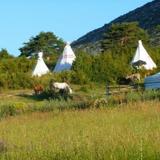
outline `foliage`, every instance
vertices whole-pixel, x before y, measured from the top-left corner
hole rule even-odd
[[[156,62],[158,69],[153,71],[152,74],[156,72],[160,67],[160,63],[159,58],[160,48],[153,48],[153,47],[149,45],[149,37],[146,31],[145,31],[139,27],[137,23],[133,22],[131,23],[124,23],[114,24],[107,30],[101,43],[102,44],[103,52],[96,55],[91,55],[82,51],[78,50],[76,54],[77,57],[72,69],[75,73],[75,77],[72,81],[77,84],[82,84],[87,83],[91,81],[96,82],[100,82],[104,83],[108,82],[112,84],[118,83],[128,75],[133,73],[140,72],[131,67],[130,63],[134,55],[136,48],[138,40],[141,39],[143,42],[145,47],[155,62]],[[149,73],[145,72],[144,73],[146,75],[142,75],[142,77],[144,77]],[[143,71],[139,71],[142,73],[143,74]]]
[[[152,45],[155,46],[160,46],[160,25],[155,26],[157,27],[152,28],[151,33],[151,40],[150,40]]]
[[[33,37],[29,40],[30,41],[26,43],[25,42],[23,47],[19,49],[21,52],[21,56],[23,55],[27,56],[31,56],[31,55],[40,51],[43,51],[45,56],[45,57],[50,55],[54,53],[55,54],[61,53],[63,49],[64,45],[64,43],[62,39],[60,39],[53,34],[55,33],[49,32],[42,32],[37,35],[38,36]]]
[[[73,64],[71,71],[65,71],[58,73],[51,73],[41,77],[42,78],[35,77],[31,77],[31,73],[36,62],[35,56],[27,60],[26,56],[31,56],[31,54],[36,52],[39,50],[43,50],[45,53],[45,62],[52,71],[63,48],[64,42],[56,37],[52,32],[42,32],[38,35],[31,38],[29,42],[24,45],[21,49],[21,56],[16,58],[9,55],[8,51],[3,48],[0,52],[0,88],[20,89],[21,88],[31,88],[37,84],[41,84],[47,87],[51,78],[56,81],[72,83],[77,84],[88,84],[92,82],[116,84],[121,82],[128,75],[139,71],[132,68],[130,64],[136,49],[137,43],[139,39],[143,40],[145,47],[157,65],[158,68],[151,73],[150,74],[156,73],[160,68],[160,63],[159,59],[160,52],[160,48],[156,47],[153,48],[148,42],[148,34],[144,30],[139,27],[137,23],[121,23],[119,24],[114,24],[107,30],[103,40],[101,43],[103,48],[103,53],[101,53],[94,55],[89,54],[79,49],[75,51],[76,59]],[[148,74],[146,71],[141,70],[140,72],[143,78]]]
[[[21,89],[19,88],[31,88],[31,87],[33,83],[33,78],[31,76],[31,71],[33,67],[34,61],[26,59],[25,57],[19,57],[21,58],[1,59],[0,62],[0,88]]]
[[[80,50],[77,50],[75,54],[76,54],[76,60],[73,64],[73,65],[72,69],[77,73],[81,72],[86,73],[87,73],[87,76],[90,77],[91,77],[92,73],[92,63],[94,60],[94,56]]]
[[[119,17],[99,28],[94,30],[83,36],[78,39],[79,40],[74,41],[73,45],[77,48],[81,48],[88,51],[90,53],[99,53],[100,47],[100,42],[103,38],[103,35],[109,27],[113,24],[128,22],[138,22],[140,27],[148,31],[148,32],[152,38],[153,45],[159,45],[160,48],[160,35],[157,31],[157,35],[155,31],[156,26],[160,24],[159,17],[160,13],[159,6],[160,8],[159,0],[154,0],[149,3],[126,14],[122,15]]]
[[[148,34],[143,29],[138,26],[138,23],[133,22],[131,23],[124,23],[112,24],[110,28],[108,29],[104,35],[102,42],[102,47],[103,51],[105,51],[109,49],[116,51],[117,49],[117,52],[121,52],[121,49],[129,48],[133,48],[137,45],[137,41],[139,40],[143,40],[144,43],[148,42],[149,38]]]
[[[90,54],[79,52],[81,53],[77,53],[77,57],[72,69],[74,71],[74,75],[72,81],[74,83],[79,84],[83,84],[91,82],[89,81],[98,82],[102,82],[106,83],[106,81],[113,83],[117,83],[118,81],[121,77],[125,77],[127,74],[131,73],[131,68],[125,55],[126,54],[118,55],[116,57],[110,52],[109,52],[97,55],[88,55]],[[122,62],[123,60],[123,64]]]
[[[14,57],[10,55],[6,49],[1,49],[0,54],[0,59],[5,59],[12,58]]]

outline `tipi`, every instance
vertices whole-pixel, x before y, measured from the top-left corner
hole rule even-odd
[[[54,72],[59,72],[65,70],[70,70],[73,62],[74,61],[76,57],[69,43],[67,43],[64,49],[62,54],[57,62],[57,63],[54,69]]]
[[[45,63],[43,59],[43,52],[39,52],[38,55],[38,60],[34,70],[33,71],[32,76],[39,76],[39,77],[49,72],[49,70]]]
[[[131,64],[134,66],[139,68],[144,67],[144,69],[149,70],[153,70],[151,69],[156,68],[156,65],[151,58],[144,47],[141,40],[139,40],[138,43],[138,45],[135,55],[132,60]]]

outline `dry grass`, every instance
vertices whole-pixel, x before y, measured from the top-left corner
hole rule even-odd
[[[97,160],[101,159],[108,160],[149,160],[151,159],[156,160],[160,159],[160,107],[160,103],[155,101],[141,103],[143,102],[129,104],[126,106],[122,106],[117,108],[103,109],[95,110],[97,109],[78,111],[66,111],[62,112],[56,111],[48,113],[35,113],[22,115],[5,119],[0,122],[0,140],[6,145],[6,150],[1,151],[0,159],[18,159],[28,160],[32,159],[37,160],[45,160],[54,159],[59,160],[64,159],[82,160],[86,159],[91,160]]]

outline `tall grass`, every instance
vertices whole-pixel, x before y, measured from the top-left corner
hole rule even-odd
[[[21,159],[26,160],[54,160],[52,159],[61,160],[82,160],[86,159],[91,160],[98,160],[102,159],[111,160],[156,160],[160,159],[160,124],[160,113],[159,102],[154,101],[150,102],[140,102],[126,105],[116,108],[84,110],[78,111],[48,112],[42,113],[40,112],[7,118],[0,121],[0,141],[2,141],[5,147],[5,151],[4,149],[0,151],[0,159],[13,160],[17,160]]]
[[[34,95],[25,98],[29,98],[32,100],[30,101],[26,101],[23,96],[21,99],[14,99],[10,98],[10,100],[8,99],[4,99],[4,100],[0,102],[0,118],[3,118],[9,116],[13,116],[19,114],[30,112],[38,112],[36,111],[45,112],[57,110],[61,111],[64,110],[73,110],[77,109],[77,110],[81,109],[100,108],[118,107],[119,105],[128,104],[136,102],[152,101],[153,100],[159,101],[160,99],[160,92],[158,91],[146,91],[144,92],[134,92],[124,93],[116,95],[112,95],[108,97],[104,95],[105,96],[91,95],[87,95],[83,94],[77,95],[76,94],[67,100],[66,100],[62,97],[63,98],[59,97],[58,99],[51,99],[53,98],[46,99],[46,95],[41,95],[37,97]]]

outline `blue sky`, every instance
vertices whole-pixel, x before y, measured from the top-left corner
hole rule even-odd
[[[0,3],[0,48],[6,48],[11,54],[15,55],[19,55],[19,48],[23,46],[23,43],[28,41],[31,37],[36,35],[42,31],[51,31],[55,33],[59,37],[67,41],[71,41],[75,40],[90,31],[97,28],[102,26],[115,18],[144,4],[152,0],[12,0],[1,0]]]

